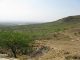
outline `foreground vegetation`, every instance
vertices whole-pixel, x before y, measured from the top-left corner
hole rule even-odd
[[[33,41],[32,37],[24,33],[15,32],[11,31],[0,31],[0,48],[3,49],[7,50],[6,51],[6,52],[10,50],[11,50],[12,53],[15,58],[18,57],[15,55],[20,54],[25,54],[29,53],[32,49],[33,48],[29,45],[34,42]],[[5,50],[3,50],[3,51],[4,51]]]

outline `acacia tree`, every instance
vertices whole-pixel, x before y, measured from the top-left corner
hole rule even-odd
[[[31,42],[32,44],[33,40],[32,37],[24,33],[16,32],[11,32],[7,31],[5,32],[0,32],[0,47],[5,48],[7,48],[11,50],[13,54],[13,55],[16,59],[17,55],[16,57],[17,51],[17,50],[21,50],[24,49],[22,50],[26,49],[26,51],[30,51],[28,50],[32,47],[29,46]]]

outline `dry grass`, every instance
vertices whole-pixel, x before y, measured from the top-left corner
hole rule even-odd
[[[78,37],[77,35],[76,37],[74,33],[76,32],[77,34],[76,28],[74,31],[74,28],[72,32],[72,30],[64,31],[66,32],[61,32],[61,35],[58,35],[59,40],[58,38],[58,40],[51,39],[53,40],[42,40],[37,42],[39,43],[40,42],[41,44],[41,41],[43,45],[46,46],[50,47],[50,50],[46,53],[42,54],[44,55],[38,56],[38,57],[31,60],[80,60],[80,38],[78,33]],[[65,40],[65,37],[63,36],[67,36],[71,39],[68,40]],[[79,32],[79,31],[78,30],[78,32]],[[60,34],[60,33],[59,32],[59,34]]]

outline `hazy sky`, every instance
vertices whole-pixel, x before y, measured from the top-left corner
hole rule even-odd
[[[31,22],[42,22],[53,21],[60,18],[67,16],[74,15],[80,15],[80,0],[0,0],[0,22],[13,22],[18,21],[22,21],[26,22],[24,21]]]

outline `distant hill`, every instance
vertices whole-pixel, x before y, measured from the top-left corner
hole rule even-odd
[[[66,22],[73,22],[71,23],[76,22],[80,22],[80,15],[76,15],[78,16],[71,16],[64,18],[61,19],[61,21]]]
[[[78,16],[71,16],[63,18],[53,22],[43,23],[35,24],[25,25],[27,24],[22,25],[10,26],[6,28],[3,29],[5,30],[9,30],[21,32],[25,32],[29,34],[33,34],[36,38],[37,37],[43,38],[41,37],[46,38],[51,38],[52,35],[51,34],[55,32],[58,32],[70,29],[75,28],[80,28],[80,15],[76,15]]]

